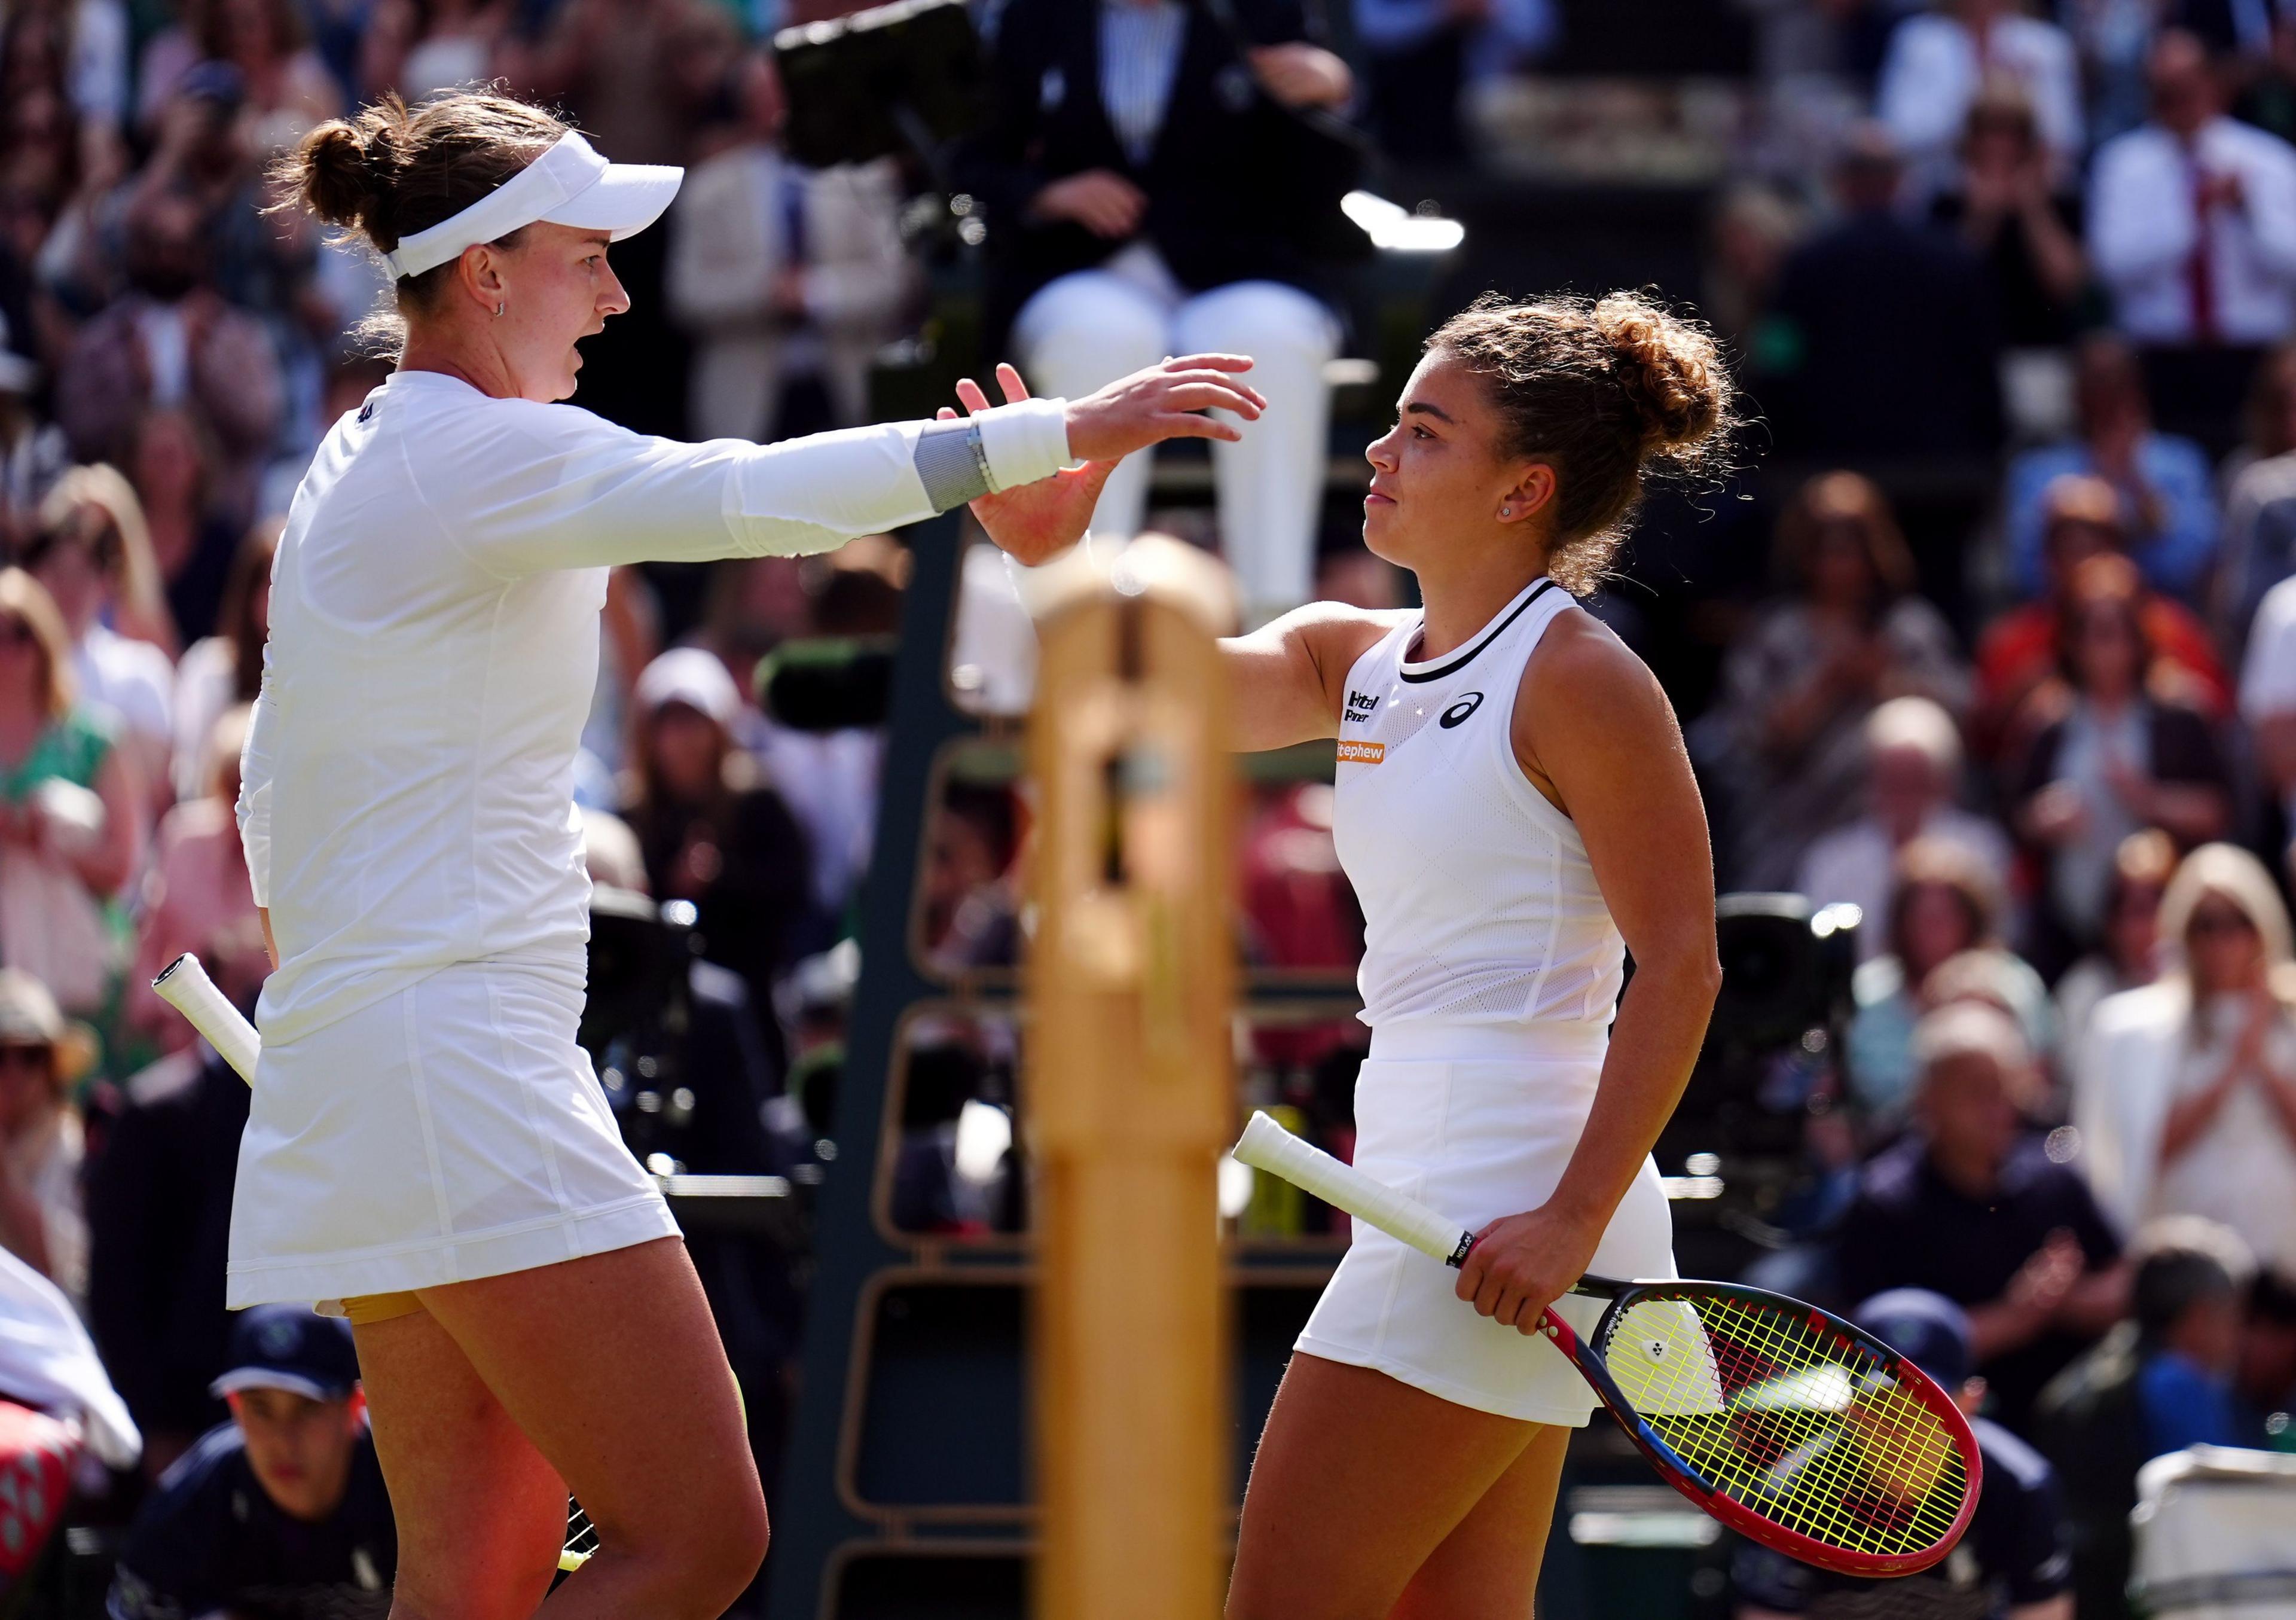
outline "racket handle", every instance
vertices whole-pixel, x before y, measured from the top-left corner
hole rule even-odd
[[[1254,1112],[1232,1155],[1237,1161],[1277,1176],[1354,1217],[1451,1266],[1460,1265],[1473,1243],[1473,1236],[1440,1214],[1293,1135],[1264,1112]]]
[[[216,986],[195,955],[184,953],[168,965],[152,982],[154,992],[182,1014],[249,1084],[253,1083],[261,1046],[258,1031]]]

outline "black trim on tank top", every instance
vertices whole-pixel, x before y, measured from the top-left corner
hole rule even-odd
[[[1556,588],[1553,578],[1544,578],[1529,594],[1518,606],[1472,646],[1434,668],[1414,671],[1404,666],[1407,661],[1398,661],[1399,678],[1407,683],[1423,683],[1442,678],[1464,668],[1501,635],[1548,589]]]

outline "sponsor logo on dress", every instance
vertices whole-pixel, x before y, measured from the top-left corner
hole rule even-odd
[[[1470,693],[1446,709],[1439,717],[1439,723],[1445,729],[1453,728],[1464,722],[1477,709],[1484,700],[1484,693],[1478,691]]]
[[[1374,765],[1380,763],[1383,759],[1386,745],[1382,743],[1342,740],[1337,745],[1337,759],[1340,763]]]
[[[1343,722],[1352,724],[1368,724],[1375,719],[1379,703],[1374,696],[1350,690],[1348,695],[1346,708],[1343,713]]]

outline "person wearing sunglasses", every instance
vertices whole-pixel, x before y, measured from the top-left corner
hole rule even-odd
[[[2283,1273],[2296,1266],[2296,957],[2289,914],[2269,872],[2255,856],[2229,843],[2195,849],[2180,865],[2161,901],[2159,931],[2173,967],[2159,984],[2106,999],[2094,1015],[2089,1076],[2076,1098],[2073,1123],[2081,1131],[2084,1161],[2108,1211],[2128,1228],[2168,1213],[2204,1216],[2232,1229],[2265,1265]]]

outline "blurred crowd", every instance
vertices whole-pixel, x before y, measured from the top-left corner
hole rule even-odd
[[[1728,339],[1763,419],[1704,545],[1742,560],[1684,580],[1703,660],[1639,641],[1669,678],[1713,815],[1721,886],[1857,907],[1857,966],[1833,1044],[1781,1079],[1800,1119],[1796,1195],[1767,1231],[1758,1276],[1841,1307],[1911,1287],[1970,1401],[1997,1419],[2047,1534],[2001,1533],[1999,1613],[2079,1598],[2082,1616],[2117,1614],[2137,1466],[2194,1442],[2296,1449],[2296,958],[2289,908],[2296,775],[2296,7],[2284,0],[1711,0],[1752,42],[1694,300]],[[388,291],[375,265],[266,201],[266,163],[316,121],[370,98],[493,78],[563,104],[615,159],[689,166],[668,224],[615,250],[636,308],[588,345],[581,401],[640,430],[764,440],[870,419],[873,369],[960,284],[987,359],[1011,355],[1049,392],[1077,393],[1177,349],[1243,349],[1279,410],[1211,462],[1212,522],[1256,620],[1317,593],[1389,605],[1408,588],[1329,516],[1333,361],[1365,348],[1302,118],[1350,117],[1431,193],[1484,165],[1478,88],[1554,61],[1581,10],[1559,0],[1356,0],[1320,32],[1297,0],[1005,0],[976,7],[991,50],[992,117],[943,159],[808,169],[785,155],[770,29],[851,7],[791,0],[0,0],[0,1244],[82,1316],[160,1472],[224,1412],[209,1386],[233,1359],[220,1285],[242,1091],[147,985],[182,950],[249,1003],[266,967],[232,812],[248,708],[259,680],[271,551],[312,448],[386,373],[361,325]],[[615,572],[580,778],[602,917],[670,918],[697,953],[669,1021],[610,1007],[586,1034],[639,1151],[690,1169],[788,1172],[824,1136],[885,738],[870,726],[791,724],[759,702],[758,676],[784,643],[896,633],[910,559],[881,537],[827,557]],[[1012,1033],[953,1019],[914,1030],[895,1218],[947,1232],[1013,1228]],[[1026,935],[1027,797],[994,772],[952,774],[926,839],[915,936],[928,966],[955,978],[1012,966]],[[1246,953],[1262,970],[1345,974],[1362,926],[1332,851],[1326,783],[1267,779],[1241,833]],[[1345,1147],[1354,1030],[1314,1024],[1258,1032],[1244,1047],[1252,1092]],[[746,1383],[777,1386],[796,1344],[796,1282],[726,1247],[703,1266]],[[1009,709],[1030,678],[1001,563],[972,557],[953,685]],[[1168,514],[1145,459],[1111,482],[1095,528],[1120,534]],[[1753,1609],[1822,1612],[1825,1595],[1755,1569],[1739,1575]],[[1658,621],[1623,588],[1594,602],[1631,640]]]

